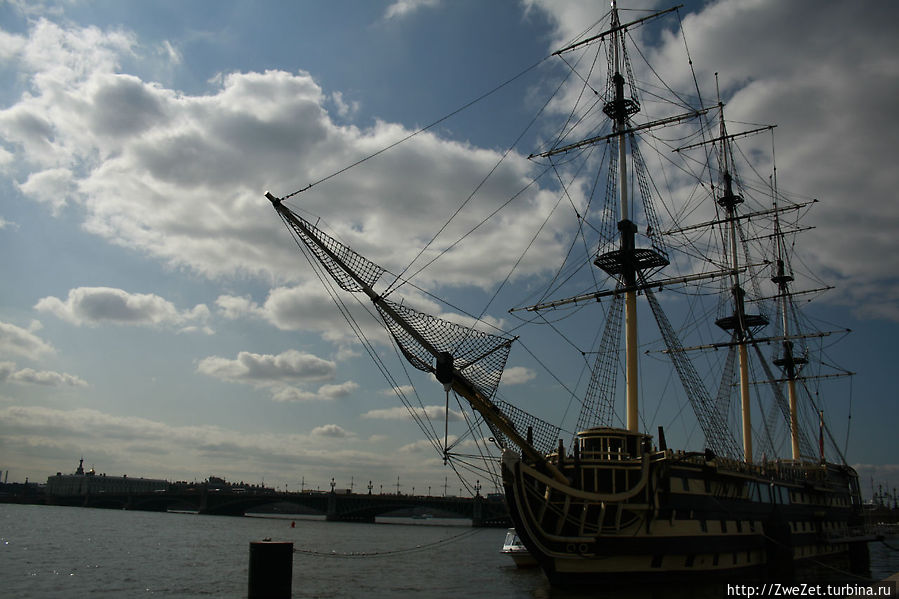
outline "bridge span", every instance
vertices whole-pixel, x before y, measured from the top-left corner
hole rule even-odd
[[[471,519],[474,527],[504,527],[511,526],[505,502],[502,498],[476,496],[472,498],[325,492],[279,492],[268,490],[257,493],[199,488],[192,490],[175,490],[127,493],[101,493],[67,496],[47,496],[46,504],[104,508],[155,511],[185,510],[212,515],[241,516],[256,508],[283,503],[301,506],[317,514],[324,515],[328,521],[374,522],[376,517],[403,509],[422,508]]]

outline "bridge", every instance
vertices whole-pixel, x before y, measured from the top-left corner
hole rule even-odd
[[[374,522],[376,517],[403,509],[418,508],[449,513],[462,518],[471,518],[473,527],[504,527],[511,526],[505,502],[501,497],[484,498],[479,494],[472,498],[376,494],[301,492],[278,492],[267,489],[257,493],[225,489],[217,490],[199,488],[193,489],[148,492],[114,493],[107,492],[70,496],[47,495],[46,504],[102,508],[155,511],[184,510],[213,515],[242,516],[253,509],[283,503],[301,506],[318,514],[325,515],[328,521]]]

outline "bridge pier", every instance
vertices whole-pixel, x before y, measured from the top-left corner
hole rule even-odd
[[[472,526],[477,528],[484,527],[483,505],[483,501],[481,496],[478,493],[474,498],[474,502],[472,508]]]
[[[326,521],[339,522],[375,523],[375,515],[367,513],[351,512],[353,513],[340,512],[338,508],[338,499],[336,494],[332,492],[328,497],[327,504]]]
[[[326,521],[335,522],[345,522],[368,523],[375,523],[375,517],[371,516],[348,514],[326,514]]]

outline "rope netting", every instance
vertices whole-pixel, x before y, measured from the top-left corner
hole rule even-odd
[[[453,367],[467,379],[486,398],[492,397],[499,383],[511,347],[512,339],[486,333],[426,314],[388,300],[381,300],[422,339],[438,352],[451,354],[453,361]],[[388,329],[409,362],[416,368],[425,372],[436,373],[437,365],[433,354],[417,339],[379,305],[376,305]]]
[[[281,207],[303,224],[302,228],[291,219],[281,216],[297,236],[327,270],[341,288],[350,292],[361,292],[364,288],[359,284],[360,280],[369,287],[373,286],[385,271],[382,267],[360,255],[350,248],[334,239],[286,207]],[[348,272],[336,262],[335,257],[344,263],[353,273]]]
[[[663,338],[676,371],[683,385],[686,394],[706,439],[707,446],[717,455],[737,459],[742,453],[722,416],[716,409],[715,402],[709,395],[707,390],[683,348],[677,335],[651,289],[646,288],[644,292]]]
[[[514,426],[516,431],[526,438],[530,437],[532,446],[541,454],[548,454],[556,449],[560,433],[560,427],[551,424],[502,400],[494,401],[497,407]],[[491,426],[491,430],[500,445],[505,448],[512,448],[512,444],[506,436]]]

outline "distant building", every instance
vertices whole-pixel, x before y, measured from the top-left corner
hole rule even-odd
[[[48,477],[45,491],[48,496],[60,496],[91,495],[99,493],[140,493],[166,490],[168,486],[168,481],[157,479],[131,478],[124,476],[119,477],[102,474],[96,474],[94,470],[83,471],[83,457],[75,473],[66,475],[59,473],[53,476]]]

